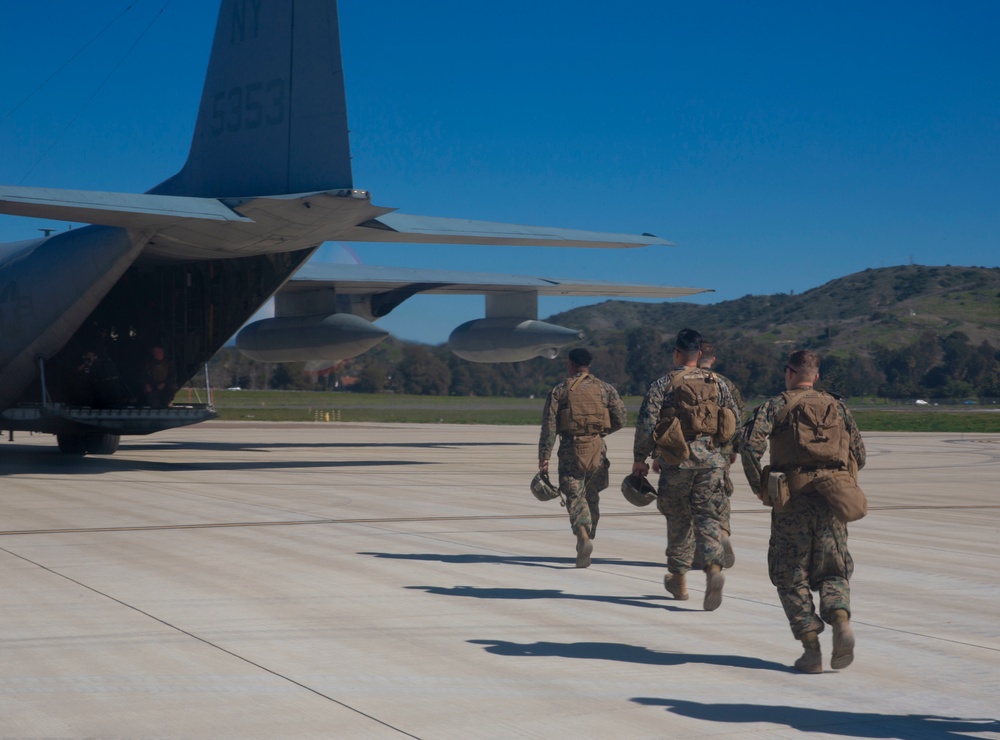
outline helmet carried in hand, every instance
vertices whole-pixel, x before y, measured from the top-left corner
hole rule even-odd
[[[536,499],[540,501],[545,501],[553,499],[559,496],[559,491],[557,487],[553,486],[548,477],[547,473],[539,472],[534,477],[531,483],[530,488]]]
[[[646,506],[656,500],[657,496],[656,490],[645,477],[636,474],[632,474],[624,478],[621,485],[621,489],[624,496],[630,503],[638,507]]]

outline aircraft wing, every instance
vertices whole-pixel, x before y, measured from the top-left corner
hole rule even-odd
[[[318,245],[325,241],[484,245],[618,248],[672,244],[655,236],[609,233],[402,214],[372,204],[368,192],[350,189],[276,196],[222,199],[154,194],[136,194],[9,186],[0,186],[0,213],[118,227],[149,234],[149,242],[142,251],[145,258],[195,260],[293,251]]]
[[[369,266],[306,263],[275,295],[275,318],[262,320],[242,329],[236,341],[241,352],[272,361],[284,361],[289,358],[335,362],[358,354],[384,338],[385,333],[370,323],[390,313],[409,298],[419,294],[479,294],[485,296],[485,318],[465,322],[453,330],[447,343],[453,353],[472,362],[517,362],[540,356],[554,358],[560,348],[580,341],[584,336],[580,331],[538,320],[538,296],[583,296],[649,298],[672,298],[706,292],[702,289],[427,269],[405,269]],[[326,337],[322,347],[312,338],[313,324],[321,324]]]
[[[713,291],[708,289],[619,283],[444,270],[397,268],[347,264],[320,264],[306,263],[282,288],[280,294],[311,291],[321,288],[334,288],[338,294],[366,294],[405,290],[413,294],[465,294],[484,295],[523,292],[546,296],[579,296],[645,298],[675,298]]]

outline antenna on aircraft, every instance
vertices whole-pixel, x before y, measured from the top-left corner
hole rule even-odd
[[[38,230],[42,232],[43,232],[44,237],[49,237],[52,233],[56,231],[56,229],[54,228],[39,228]]]

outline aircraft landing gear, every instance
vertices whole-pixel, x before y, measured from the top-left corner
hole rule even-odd
[[[101,455],[112,455],[118,450],[120,441],[120,435],[108,434],[91,434],[85,436],[86,444],[86,452],[90,454]]]
[[[56,434],[57,442],[60,452],[67,455],[78,456],[82,456],[86,453],[86,449],[83,435],[61,434]]]
[[[105,455],[112,455],[119,449],[120,435],[97,433],[89,434],[56,434],[59,450],[65,455],[82,456],[86,454]]]

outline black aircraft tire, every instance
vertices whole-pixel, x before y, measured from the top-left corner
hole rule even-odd
[[[58,448],[62,454],[76,456],[82,456],[86,454],[86,440],[84,436],[71,434],[56,434]]]
[[[120,435],[106,434],[92,434],[84,436],[86,453],[98,455],[109,455],[113,454],[118,450],[120,441]]]

